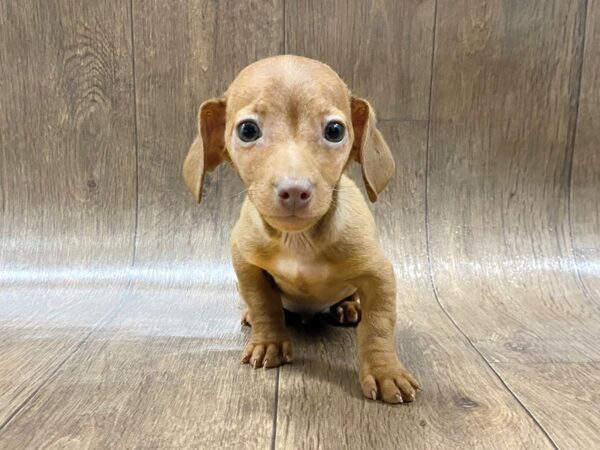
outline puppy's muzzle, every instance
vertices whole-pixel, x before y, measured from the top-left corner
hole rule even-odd
[[[296,212],[306,208],[312,199],[314,192],[314,185],[309,179],[295,179],[286,177],[279,181],[276,186],[276,190],[279,201],[282,206],[292,212]]]

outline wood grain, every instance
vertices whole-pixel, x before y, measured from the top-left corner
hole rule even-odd
[[[600,130],[597,126],[600,122],[600,6],[597,1],[589,1],[588,6],[585,47],[582,71],[581,87],[579,99],[577,130],[571,178],[571,194],[570,213],[573,242],[578,270],[588,293],[597,303],[600,298],[600,225],[600,202],[598,198],[600,190]]]
[[[441,302],[460,327],[490,360],[512,361],[582,361],[599,358],[600,311],[582,291],[572,257],[568,211],[570,137],[573,132],[585,14],[584,2],[529,2],[482,2],[475,7],[467,2],[439,3],[434,64],[428,179],[429,231],[433,277]]]
[[[405,363],[426,387],[414,403],[395,406],[386,405],[364,399],[358,386],[354,330],[327,328],[318,334],[313,330],[301,330],[293,334],[298,356],[293,365],[281,368],[279,391],[276,448],[293,448],[300,441],[306,449],[413,448],[418,449],[477,448],[552,448],[551,444],[531,419],[490,370],[482,364],[479,355],[462,339],[435,340],[425,334],[414,340],[405,338],[400,330],[397,341]]]
[[[207,285],[187,282],[156,283],[139,281],[128,293],[126,303],[110,324],[87,341],[60,369],[0,434],[3,448],[211,448],[217,443],[225,448],[267,448],[271,440],[277,371],[254,371],[238,362],[246,337],[240,330],[237,293],[231,281],[226,284],[212,279]]]
[[[600,401],[600,362],[588,363],[512,364],[494,364],[498,371],[520,399],[526,403],[559,448],[596,448],[600,443],[600,417],[597,406]]]
[[[135,146],[129,12],[126,4],[116,6],[111,2],[96,2],[83,5],[66,1],[54,2],[52,6],[29,1],[0,3],[0,175],[0,404],[0,429],[10,418],[76,350],[92,331],[116,308],[127,281],[126,272],[132,257],[135,214]]]
[[[340,0],[324,2],[313,0],[308,1],[288,0],[286,4],[286,52],[311,57],[325,62],[340,74],[357,95],[365,97],[375,105],[381,119],[404,119],[419,120],[428,118],[429,90],[434,14],[434,0],[397,1],[393,0],[354,2]]]
[[[2,2],[0,17],[0,140],[0,210],[0,261],[14,271],[40,267],[103,266],[109,264],[129,263],[133,246],[133,226],[135,218],[135,144],[129,12],[126,3],[115,7],[112,2],[104,1],[83,5],[67,1],[59,1],[49,7],[33,1]]]

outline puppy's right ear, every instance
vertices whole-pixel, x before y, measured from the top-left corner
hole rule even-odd
[[[226,104],[224,99],[212,99],[204,102],[200,107],[198,115],[198,123],[199,131],[198,135],[192,144],[185,159],[183,166],[183,176],[187,187],[194,196],[199,204],[201,200],[202,194],[203,180],[205,172],[214,170],[226,158],[225,151],[225,137],[224,139],[226,116]]]

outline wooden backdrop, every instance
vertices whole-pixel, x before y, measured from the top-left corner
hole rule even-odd
[[[557,448],[596,448],[600,445],[600,33],[600,3],[596,0],[430,0],[74,1],[0,0],[0,440],[2,448]],[[196,206],[180,179],[182,161],[195,134],[197,109],[202,100],[222,93],[240,69],[259,58],[282,53],[305,55],[331,64],[355,92],[373,103],[398,164],[395,178],[374,208],[386,252],[394,261],[399,285],[397,342],[403,360],[426,388],[416,403],[395,407],[363,400],[357,381],[353,330],[324,327],[292,329],[297,358],[294,364],[270,371],[253,371],[238,362],[248,332],[238,325],[239,302],[226,244],[243,196],[236,175],[223,168],[208,178],[203,206]]]

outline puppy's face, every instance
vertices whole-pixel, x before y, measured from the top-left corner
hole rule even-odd
[[[375,125],[375,117],[370,106],[365,100],[352,97],[347,87],[335,72],[321,62],[294,56],[279,56],[259,61],[245,68],[232,83],[224,98],[206,101],[201,105],[199,115],[199,133],[185,160],[183,174],[188,187],[199,201],[201,197],[203,175],[227,159],[233,164],[246,186],[249,198],[267,223],[282,231],[301,231],[310,227],[325,215],[332,205],[333,195],[349,157],[360,163],[369,198],[374,202],[393,174],[394,162],[388,147]]]
[[[282,231],[301,231],[311,226],[326,214],[331,205],[333,194],[350,154],[354,137],[350,109],[350,96],[347,88],[340,78],[326,66],[315,61],[298,64],[293,60],[285,60],[278,64],[251,65],[240,73],[227,92],[225,143],[229,157],[248,189],[248,196],[268,224]]]

